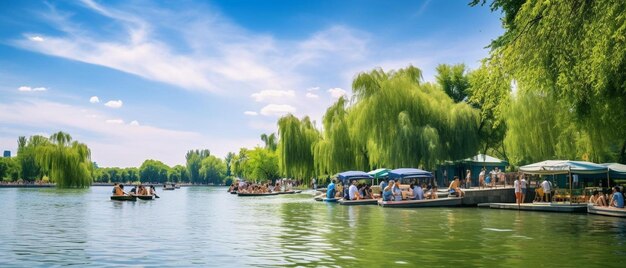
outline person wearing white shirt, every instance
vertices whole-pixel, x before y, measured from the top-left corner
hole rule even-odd
[[[550,202],[551,198],[551,184],[546,180],[548,179],[544,179],[544,180],[541,185],[543,189],[546,202]]]
[[[520,181],[521,183],[522,198],[521,203],[524,203],[526,191],[527,189],[527,182],[524,175],[521,175],[522,177]]]
[[[357,200],[357,194],[358,190],[356,185],[356,181],[352,181],[352,183],[349,188],[349,199],[352,200]]]

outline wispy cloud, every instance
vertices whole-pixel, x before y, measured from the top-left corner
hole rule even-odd
[[[293,90],[264,90],[259,92],[251,94],[251,97],[255,99],[258,102],[264,101],[266,100],[277,99],[295,97],[295,91]]]
[[[35,88],[28,86],[20,86],[18,89],[18,91],[25,92],[40,92],[48,90],[46,89],[48,88],[42,87],[33,87]]]
[[[104,121],[107,123],[110,124],[124,124],[124,120],[120,119],[109,119]]]
[[[263,115],[268,116],[280,116],[289,113],[294,113],[296,112],[296,108],[290,105],[282,104],[283,105],[275,104],[269,104],[267,105],[261,109],[260,113]]]
[[[113,100],[106,102],[104,105],[111,108],[120,108],[124,105],[123,104],[122,100]]]
[[[316,94],[309,92],[307,92],[305,96],[308,98],[315,99],[319,98],[320,97]]]
[[[96,96],[92,96],[89,100],[90,103],[99,103],[100,101],[98,97]]]

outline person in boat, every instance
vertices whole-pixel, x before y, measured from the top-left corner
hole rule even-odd
[[[129,191],[129,193],[135,195],[133,194],[137,194],[137,190],[136,186],[132,186],[134,187]]]
[[[589,199],[589,203],[595,205],[595,206],[599,206],[606,207],[607,205],[606,198],[605,200],[604,194],[600,194],[600,192],[596,190],[594,190],[591,197]]]
[[[349,199],[352,200],[361,200],[356,180],[353,180],[349,188]]]
[[[342,198],[344,195],[344,189],[343,182],[339,181],[337,181],[336,186],[336,190],[335,197],[338,198]]]
[[[438,186],[435,185],[431,186],[431,187],[425,195],[425,198],[428,199],[437,199],[438,197],[437,191],[437,187]],[[423,187],[426,188],[426,186]]]
[[[149,190],[149,195],[156,195],[156,190],[154,186],[155,185],[150,185]]]
[[[374,199],[373,192],[370,185],[368,184],[366,184],[364,190],[364,194],[363,198],[366,199]]]
[[[389,184],[383,189],[382,190],[382,195],[383,201],[392,201],[393,195],[393,189],[395,185],[395,183],[393,180],[389,180]]]
[[[455,175],[454,179],[449,186],[448,190],[449,192],[449,194],[453,194],[457,196],[458,197],[464,197],[464,193],[460,188],[460,181],[457,175],[456,177]]]
[[[382,198],[382,193],[385,188],[388,184],[388,181],[384,179],[382,180],[381,181],[379,187],[380,185],[380,194]]]
[[[367,184],[363,183],[364,184],[359,184],[358,187],[359,192],[358,190],[358,192],[362,200],[363,198],[364,200],[366,193],[365,195],[365,191]]]
[[[116,193],[116,189],[118,185],[117,181],[116,183],[113,184],[112,194],[114,195]]]
[[[616,185],[613,189],[613,194],[611,198],[610,205],[611,207],[620,208],[624,208],[624,195],[620,192],[620,188],[617,186]]]
[[[396,182],[393,188],[393,195],[395,199],[395,201],[402,201],[402,191],[400,187],[400,180],[397,181],[399,182]]]
[[[123,184],[121,184],[117,185],[114,189],[115,191],[114,195],[116,196],[120,196],[129,195],[129,194],[123,191],[123,186],[124,188]]]
[[[420,183],[414,183],[416,184],[412,184],[412,200],[423,200],[424,198],[424,192],[422,188],[419,184]]]
[[[335,198],[335,185],[334,180],[331,180],[331,181],[327,188],[327,198],[330,199]]]

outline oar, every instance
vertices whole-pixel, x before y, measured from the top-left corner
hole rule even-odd
[[[156,193],[154,194],[155,198],[160,198]]]

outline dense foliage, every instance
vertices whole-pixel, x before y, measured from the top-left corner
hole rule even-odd
[[[90,158],[91,153],[88,147],[84,144],[72,140],[69,134],[63,132],[59,132],[52,135],[49,140],[42,145],[38,146],[36,151],[35,160],[43,172],[49,176],[51,182],[55,182],[58,188],[80,188],[89,187],[92,181],[92,173],[93,165]]]

